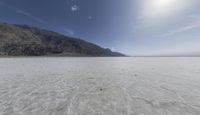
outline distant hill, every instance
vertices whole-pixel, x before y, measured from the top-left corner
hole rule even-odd
[[[113,52],[109,49],[106,49],[94,44],[88,42],[83,40],[65,36],[54,32],[48,31],[25,25],[18,25],[10,24],[2,23],[4,24],[0,24],[0,56],[125,56],[122,54],[117,52]]]

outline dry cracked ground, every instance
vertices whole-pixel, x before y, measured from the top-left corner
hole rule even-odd
[[[66,58],[62,57],[58,58],[53,57],[49,58],[45,57],[41,58],[31,57],[33,58],[0,58],[0,114],[3,115],[200,115],[200,58],[154,58],[133,58],[129,57],[119,58]]]

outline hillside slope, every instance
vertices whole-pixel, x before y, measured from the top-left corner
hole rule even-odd
[[[109,49],[101,48],[100,46],[87,42],[83,40],[65,36],[57,33],[45,30],[40,29],[25,25],[19,25],[7,24],[3,23],[5,24],[0,24],[0,55],[3,56],[40,56],[51,55],[72,56],[125,56],[122,54],[117,52],[113,52]]]

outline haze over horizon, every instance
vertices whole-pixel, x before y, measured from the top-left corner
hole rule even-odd
[[[0,22],[19,24],[26,24],[61,33],[65,35],[77,37],[87,41],[95,43],[104,47],[130,55],[200,55],[200,6],[200,0],[125,0],[127,1],[122,0],[118,1],[114,0],[59,0],[8,0],[0,0]]]

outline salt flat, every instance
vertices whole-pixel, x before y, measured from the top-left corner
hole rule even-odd
[[[66,58],[62,57],[58,58],[51,57],[51,58],[44,57],[42,58],[0,58],[0,115],[200,115],[200,58],[184,57],[186,58],[164,57],[133,58],[131,57],[119,58]]]

